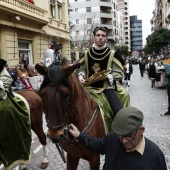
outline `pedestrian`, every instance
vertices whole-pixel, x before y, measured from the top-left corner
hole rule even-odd
[[[170,72],[169,72],[167,73],[166,73],[165,77],[168,79],[167,88],[168,102],[168,111],[163,114],[166,115],[170,115]]]
[[[79,80],[83,83],[85,83],[85,78],[88,78],[92,76],[96,73],[99,73],[103,71],[107,71],[111,70],[110,71],[109,75],[101,74],[101,76],[97,76],[101,79],[95,81],[95,82],[91,81],[92,83],[88,86],[90,90],[92,90],[95,94],[99,94],[103,92],[108,100],[109,103],[114,114],[115,114],[122,108],[122,104],[120,100],[115,91],[116,87],[116,83],[115,82],[120,80],[122,79],[124,74],[123,71],[123,67],[121,63],[118,59],[119,58],[118,54],[116,57],[116,52],[112,50],[108,47],[107,46],[106,42],[107,42],[108,29],[105,27],[96,27],[93,31],[93,37],[94,43],[92,47],[88,50],[84,52],[82,57],[79,62],[80,64],[80,69],[77,70],[77,74],[79,78]]]
[[[152,89],[155,84],[156,72],[156,68],[155,64],[154,59],[151,59],[150,63],[149,64],[148,71],[148,75],[151,80],[151,87]]]
[[[104,170],[135,170],[167,170],[166,162],[165,161],[165,157],[163,153],[156,144],[144,136],[145,127],[143,125],[143,113],[135,107],[128,107],[120,110],[115,117],[112,123],[112,132],[108,133],[105,138],[96,138],[89,135],[78,130],[77,127],[72,124],[69,125],[69,130],[70,134],[78,140],[82,144],[86,145],[89,149],[94,151],[100,154],[105,155],[105,159]]]
[[[133,68],[131,62],[130,64],[129,59],[127,59],[126,62],[125,71],[125,75],[124,79],[126,82],[126,84],[129,88],[130,84],[130,79],[133,72]]]
[[[142,59],[139,63],[139,68],[141,77],[145,76],[144,75],[145,67],[145,61]]]

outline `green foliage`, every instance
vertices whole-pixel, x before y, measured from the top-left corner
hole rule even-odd
[[[170,30],[164,28],[160,28],[160,29],[155,30],[153,33],[146,38],[146,47],[145,45],[144,50],[145,54],[148,54],[153,52],[154,51],[155,53],[159,53],[163,48],[167,46],[168,42],[170,42]]]
[[[121,55],[128,56],[129,56],[129,54],[128,47],[126,46],[119,46],[116,50],[117,52],[117,50],[121,51]]]

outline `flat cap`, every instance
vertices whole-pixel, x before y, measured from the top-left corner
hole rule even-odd
[[[6,60],[2,59],[0,59],[0,73],[2,71],[7,62]]]
[[[122,109],[118,112],[117,113],[112,123],[112,131],[116,134],[121,136],[125,136],[131,133],[139,128],[143,121],[143,113],[141,111],[134,107],[127,107]]]

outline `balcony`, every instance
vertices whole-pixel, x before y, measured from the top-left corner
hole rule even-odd
[[[12,21],[12,22],[16,21],[15,18],[16,15],[20,17],[25,24],[37,24],[41,27],[48,24],[48,22],[47,11],[36,6],[28,2],[26,1],[28,0],[0,0],[0,5],[1,17],[5,16],[7,20],[5,21]]]
[[[112,18],[111,10],[110,12],[106,11],[101,11],[100,16],[102,18]]]
[[[110,40],[114,40],[114,36],[112,35],[110,35],[106,37],[108,38],[106,39]]]
[[[99,6],[106,7],[110,9],[111,9],[111,1],[109,1],[105,2],[107,1],[103,2],[105,1],[100,1],[99,4]]]
[[[107,27],[107,28],[112,30],[113,28],[113,27],[112,23],[101,23],[102,28],[103,27]]]

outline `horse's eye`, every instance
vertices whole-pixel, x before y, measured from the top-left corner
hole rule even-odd
[[[68,92],[64,94],[64,98],[65,98],[69,97],[70,93]]]

